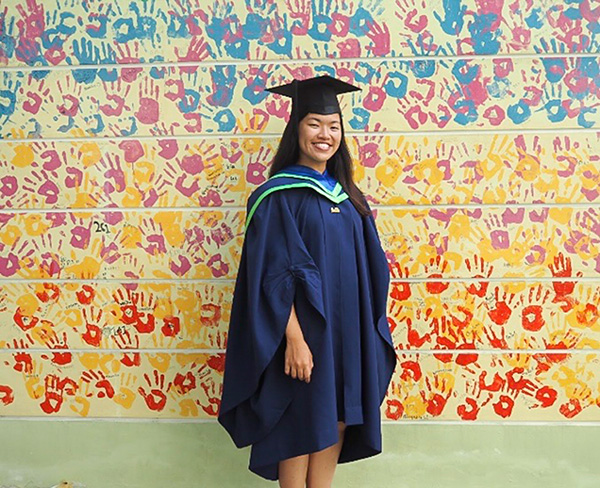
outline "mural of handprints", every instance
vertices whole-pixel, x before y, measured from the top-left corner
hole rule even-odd
[[[592,1],[565,2],[358,0],[307,1],[133,0],[129,2],[17,0],[0,6],[0,416],[215,420],[218,411],[231,300],[244,234],[245,206],[249,194],[264,181],[290,108],[289,100],[263,92],[265,87],[325,73],[362,86],[362,91],[341,97],[349,146],[356,163],[355,178],[372,206],[392,277],[388,303],[389,323],[398,353],[398,365],[381,410],[385,421],[598,421],[600,417],[600,169],[600,45],[598,41],[600,10]]]
[[[354,131],[404,131],[472,128],[477,129],[531,128],[548,126],[564,128],[592,128],[598,126],[600,115],[597,110],[600,75],[597,56],[547,58],[393,61],[329,62],[313,66],[299,64],[249,65],[242,67],[228,64],[196,68],[191,72],[182,67],[139,68],[133,74],[125,67],[112,68],[110,77],[102,76],[97,68],[83,68],[66,71],[5,71],[0,79],[0,93],[4,99],[0,114],[3,138],[101,136],[161,136],[212,133],[280,133],[290,108],[290,101],[268,96],[265,87],[296,77],[300,78],[328,74],[362,86],[364,90],[343,99],[349,113],[348,128]]]
[[[124,3],[93,0],[79,4],[69,1],[22,0],[10,3],[0,11],[0,63],[10,66],[96,65],[165,62],[196,63],[221,60],[340,58],[402,56],[442,56],[468,54],[577,53],[598,53],[598,10],[593,1],[563,2],[552,0],[534,0],[522,5],[517,2],[486,2],[474,0],[445,1],[373,0],[337,0],[322,2],[303,0],[248,0],[240,2],[221,0],[136,0]]]
[[[249,138],[112,140],[60,142],[0,143],[0,204],[3,208],[30,209],[117,207],[215,207],[244,206],[251,190],[267,179],[268,164],[276,149],[277,137]],[[416,204],[596,203],[600,200],[599,133],[574,133],[567,135],[495,135],[483,134],[431,136],[354,135],[348,139],[353,156],[360,164],[355,169],[355,177],[373,204],[384,205]]]

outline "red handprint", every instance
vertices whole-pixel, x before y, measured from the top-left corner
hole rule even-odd
[[[148,374],[144,374],[144,377],[148,386],[150,387],[150,391],[147,394],[144,387],[139,386],[138,391],[143,397],[149,409],[155,411],[161,411],[166,407],[167,398],[165,391],[169,389],[171,383],[167,383],[167,387],[165,390],[165,375],[154,369],[153,374],[153,381]]]
[[[15,362],[13,369],[22,373],[28,374],[32,373],[33,369],[33,361],[31,355],[25,351],[21,351],[13,354]],[[15,349],[26,349],[35,343],[28,333],[26,336],[28,342],[27,343],[22,339],[19,341],[16,339],[13,340],[13,345]]]
[[[63,403],[63,398],[65,394],[73,396],[77,390],[77,386],[76,382],[69,378],[62,379],[56,375],[50,374],[45,377],[44,381],[45,387],[44,400],[40,405],[41,409],[47,414],[57,413],[60,409]]]
[[[510,306],[515,296],[513,293],[508,294],[504,291],[502,297],[500,297],[500,288],[496,287],[494,291],[495,307],[487,312],[492,321],[498,325],[503,325],[507,323],[512,313],[512,310]]]
[[[468,257],[465,261],[468,271],[477,273],[473,277],[478,279],[483,278],[489,278],[493,271],[493,266],[488,264],[482,257],[475,255],[473,258],[473,265]],[[485,296],[489,285],[489,281],[480,281],[477,283],[471,283],[467,288],[468,293],[475,295],[481,298]]]
[[[115,393],[114,389],[112,385],[101,370],[96,371],[90,370],[82,372],[82,379],[84,383],[92,384],[98,390],[97,397],[100,398],[113,398]]]
[[[548,386],[543,386],[536,391],[535,396],[536,400],[538,400],[541,404],[533,406],[536,407],[547,408],[553,405],[556,401],[558,394],[555,389]]]
[[[542,285],[538,285],[538,286],[529,290],[527,305],[521,310],[521,322],[523,329],[534,332],[538,331],[544,326],[545,321],[542,315],[543,307],[549,296],[550,293],[547,289],[544,293]]]
[[[420,393],[427,406],[427,412],[434,417],[441,415],[452,392],[452,388],[446,376],[441,374],[434,376],[433,387],[428,377],[425,381],[429,393],[427,394],[422,391]]]
[[[98,309],[97,315],[94,312],[94,307],[90,307],[89,309],[83,308],[83,316],[85,321],[86,329],[85,333],[81,337],[86,343],[94,347],[99,347],[102,339],[102,329],[97,325],[100,321],[103,313],[102,309]]]
[[[14,402],[14,392],[12,388],[10,386],[6,385],[0,385],[0,403],[5,406],[7,406],[10,404]]]
[[[188,371],[185,375],[178,373],[176,375],[173,382],[174,389],[178,394],[183,395],[195,389],[196,387],[196,379],[192,371]]]
[[[425,272],[428,273],[431,269],[436,271],[436,272],[428,274],[428,278],[441,278],[445,273],[449,267],[448,262],[444,260],[442,256],[439,255],[434,258],[430,258],[429,265],[425,267]],[[427,291],[431,294],[440,294],[448,288],[450,284],[449,282],[437,281],[428,281],[426,284]]]
[[[400,378],[404,381],[418,382],[422,376],[422,371],[420,366],[417,361],[407,360],[400,363],[400,367],[402,368],[402,372],[400,374]]]
[[[141,365],[141,357],[139,352],[124,352],[129,349],[139,349],[139,337],[136,333],[133,337],[128,329],[123,331],[119,331],[119,333],[113,337],[113,339],[118,348],[124,350],[120,362],[127,367],[136,367]]]
[[[61,341],[54,330],[50,329],[41,336],[44,343],[50,350],[68,350],[69,348],[67,337],[67,333],[63,332]],[[51,362],[57,365],[63,366],[72,363],[72,354],[69,352],[54,352],[52,357]],[[43,356],[44,360],[48,356]]]
[[[569,295],[571,295],[576,284],[576,281],[553,281],[552,283],[555,294],[553,301],[554,303],[561,302],[565,304],[561,307],[563,311],[568,312],[573,306],[574,302]],[[570,257],[566,256],[560,251],[557,256],[554,257],[553,264],[549,264],[549,268],[553,277],[569,278],[573,275],[572,270],[572,266]],[[581,276],[581,272],[579,272],[577,276]]]

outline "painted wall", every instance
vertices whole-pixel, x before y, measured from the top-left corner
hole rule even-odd
[[[463,442],[471,446],[454,466],[473,465],[479,443],[494,442],[500,455],[485,455],[483,471],[497,475],[531,435],[540,439],[539,453],[520,456],[534,465],[545,455],[559,464],[545,466],[553,473],[566,462],[575,466],[564,480],[583,486],[596,471],[594,460],[578,454],[593,445],[596,422],[600,419],[600,131],[600,8],[592,1],[527,0],[362,1],[248,0],[241,2],[197,0],[134,0],[130,2],[13,0],[0,3],[0,410],[3,434],[14,443],[1,446],[0,484],[50,486],[71,475],[39,466],[34,459],[63,459],[60,465],[84,486],[104,486],[101,472],[92,468],[85,448],[75,458],[66,454],[86,439],[105,439],[106,431],[119,438],[119,449],[137,453],[133,461],[117,455],[113,466],[124,487],[164,485],[148,466],[166,466],[155,446],[161,439],[192,445],[203,464],[189,451],[177,458],[191,460],[172,483],[235,486],[239,475],[250,485],[243,453],[237,453],[216,426],[231,294],[242,242],[245,200],[263,180],[290,108],[288,102],[262,90],[295,77],[331,74],[363,87],[361,92],[343,96],[342,103],[351,150],[357,162],[356,180],[370,200],[394,278],[387,305],[400,361],[384,404],[386,455],[342,472],[339,483],[359,483],[358,469],[397,480],[400,466],[409,471],[430,466],[416,482],[437,486],[435,466],[449,462],[447,454]],[[502,486],[549,486],[546,478],[526,478],[526,465]],[[38,450],[54,434],[70,449],[60,453]],[[573,447],[553,448],[552,440],[571,435]],[[466,469],[457,479],[463,484],[476,475]]]

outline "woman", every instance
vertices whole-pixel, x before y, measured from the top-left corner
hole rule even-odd
[[[337,463],[361,459],[381,452],[380,408],[395,365],[395,355],[386,316],[386,303],[389,281],[387,263],[368,204],[353,181],[350,155],[345,140],[337,94],[358,89],[325,75],[268,90],[292,98],[292,112],[270,170],[270,179],[251,194],[247,207],[246,234],[234,293],[219,422],[225,427],[238,447],[252,445],[249,469],[266,479],[279,480],[281,488],[325,488],[331,485]]]

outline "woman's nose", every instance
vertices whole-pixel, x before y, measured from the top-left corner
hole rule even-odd
[[[318,135],[320,135],[318,136],[325,139],[329,138],[330,134],[329,129],[326,127],[321,127],[321,128]]]

